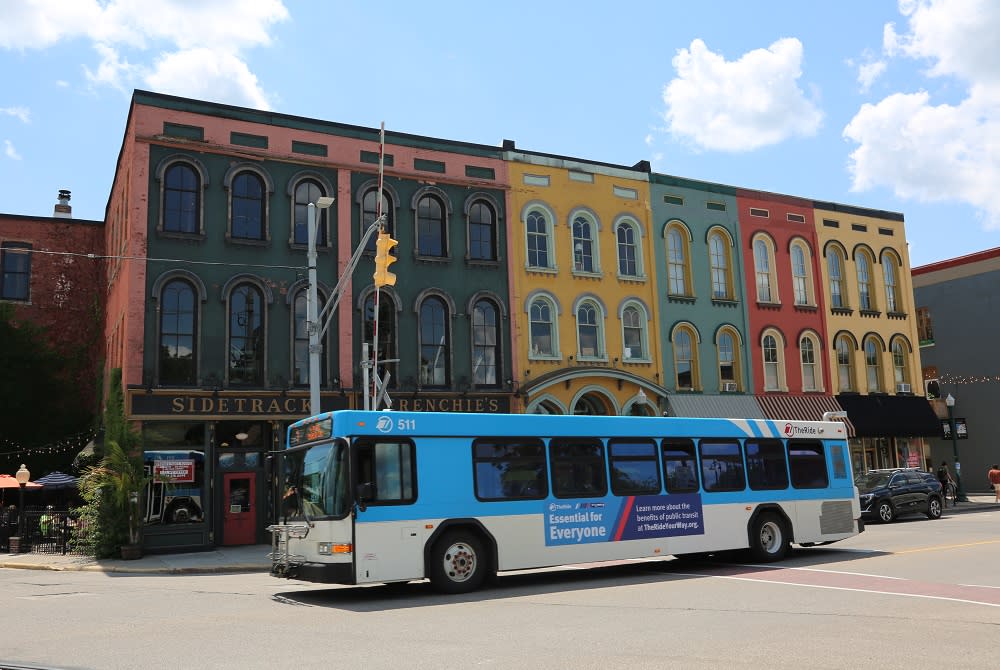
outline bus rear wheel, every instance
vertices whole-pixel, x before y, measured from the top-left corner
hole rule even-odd
[[[753,560],[764,562],[771,562],[781,560],[787,553],[789,546],[789,540],[783,522],[774,514],[765,513],[760,515],[752,522],[749,535],[750,543],[750,555]]]
[[[470,592],[480,587],[486,577],[488,570],[484,548],[482,541],[472,533],[461,531],[452,531],[445,534],[434,546],[431,556],[431,572],[430,577],[432,585],[439,591],[452,594]]]

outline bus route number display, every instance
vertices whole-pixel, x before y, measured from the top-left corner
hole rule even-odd
[[[550,546],[705,534],[701,496],[695,493],[664,496],[636,496],[623,498],[620,502],[608,503],[602,501],[572,502],[568,501],[547,503],[545,511],[545,543]]]

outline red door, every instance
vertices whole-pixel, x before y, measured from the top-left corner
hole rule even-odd
[[[256,540],[256,512],[253,504],[255,500],[255,473],[224,473],[223,478],[223,545],[237,545],[254,544]]]

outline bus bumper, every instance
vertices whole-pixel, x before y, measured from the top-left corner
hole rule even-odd
[[[345,584],[354,584],[353,563],[324,563],[304,562],[302,563],[277,564],[272,565],[271,574],[274,577],[292,579],[318,583]]]

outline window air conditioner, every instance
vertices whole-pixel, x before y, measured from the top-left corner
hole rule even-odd
[[[907,383],[896,383],[896,393],[911,393],[911,384]]]
[[[727,392],[735,392],[739,389],[737,383],[733,382],[724,382],[722,391]]]

